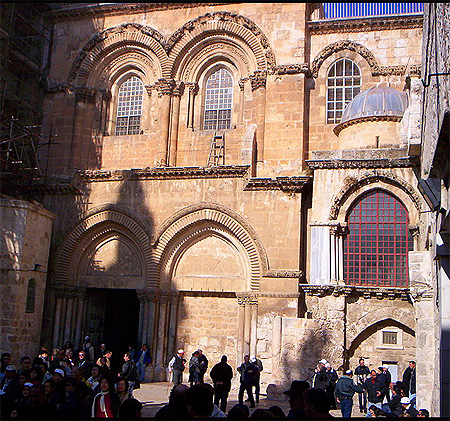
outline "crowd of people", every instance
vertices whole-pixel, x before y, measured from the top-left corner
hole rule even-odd
[[[145,343],[138,353],[131,347],[123,355],[123,361],[119,364],[113,364],[112,353],[103,343],[97,351],[92,345],[89,337],[85,337],[84,343],[77,350],[69,341],[60,349],[55,349],[51,352],[43,346],[36,357],[24,356],[19,359],[20,367],[11,364],[11,354],[5,351],[1,356],[0,383],[0,419],[68,419],[113,418],[133,419],[138,417],[142,410],[142,403],[133,397],[133,390],[137,389],[144,378],[145,368],[151,361],[150,354]]]
[[[256,408],[260,398],[260,381],[263,364],[255,355],[245,355],[242,363],[236,368],[239,378],[238,403],[227,409],[235,369],[230,366],[226,354],[210,370],[211,385],[204,380],[209,364],[208,359],[201,349],[196,350],[187,362],[184,349],[180,349],[167,365],[173,385],[168,402],[155,413],[154,419],[226,418],[237,419],[302,419],[332,417],[330,410],[340,409],[343,418],[352,417],[354,395],[358,395],[359,410],[362,416],[391,418],[408,417],[429,417],[428,410],[416,408],[416,364],[412,360],[403,375],[402,381],[393,382],[387,366],[370,369],[362,357],[354,371],[348,369],[340,376],[326,359],[320,360],[310,380],[294,380],[289,389],[282,392],[288,397],[289,409],[287,413],[277,404],[267,408]],[[18,369],[11,363],[11,353],[2,353],[1,358],[0,383],[1,419],[74,419],[107,418],[136,419],[142,416],[143,404],[133,397],[133,393],[144,379],[146,365],[151,363],[150,353],[145,343],[138,352],[129,346],[120,365],[113,366],[112,352],[103,343],[97,351],[86,336],[84,344],[76,349],[69,343],[51,353],[44,347],[36,357],[22,356]],[[183,373],[189,374],[188,385],[183,383]]]

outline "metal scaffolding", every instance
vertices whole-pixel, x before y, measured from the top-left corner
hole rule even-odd
[[[43,183],[43,174],[38,162],[38,150],[49,143],[50,139],[44,140],[40,135],[42,120],[42,105],[48,66],[48,58],[51,42],[51,23],[46,21],[46,12],[50,9],[47,3],[1,3],[0,8],[0,169],[0,193],[19,198],[30,198],[31,187]]]

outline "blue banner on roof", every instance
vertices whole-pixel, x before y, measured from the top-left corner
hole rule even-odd
[[[347,18],[377,16],[382,16],[404,14],[423,13],[423,3],[323,3],[324,9],[324,14],[326,19]]]

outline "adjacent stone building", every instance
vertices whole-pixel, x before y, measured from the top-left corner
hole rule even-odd
[[[167,379],[167,363],[179,346],[189,354],[201,347],[213,364],[225,353],[233,366],[239,365],[245,353],[256,354],[263,362],[262,384],[275,394],[296,379],[309,379],[319,359],[326,358],[336,369],[354,368],[360,356],[373,368],[387,363],[394,378],[400,380],[409,360],[418,360],[418,404],[431,409],[433,381],[428,371],[436,346],[429,328],[433,322],[432,264],[429,239],[430,207],[420,189],[420,112],[423,15],[406,8],[398,15],[330,19],[321,3],[138,3],[65,6],[52,12],[54,37],[44,110],[43,133],[57,133],[57,143],[41,152],[51,181],[41,202],[55,216],[41,342],[55,348],[69,340],[79,345],[86,334],[97,344],[104,342],[119,354],[130,344],[148,343],[154,360],[146,375],[150,382]]]

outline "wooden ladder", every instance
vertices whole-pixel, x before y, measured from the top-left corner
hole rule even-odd
[[[217,134],[215,131],[211,145],[210,152],[208,160],[207,167],[223,165],[225,164],[224,155],[224,134]]]

